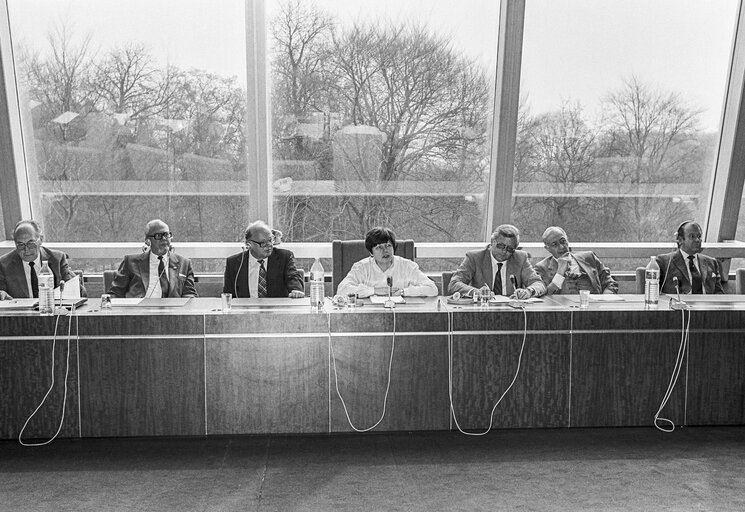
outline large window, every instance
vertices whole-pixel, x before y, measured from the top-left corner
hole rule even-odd
[[[391,226],[399,236],[424,241],[463,241],[483,239],[484,194],[488,180],[490,128],[493,115],[492,96],[499,2],[473,0],[461,2],[401,1],[352,2],[283,0],[272,4],[268,13],[272,80],[272,145],[274,210],[275,222],[293,241],[322,241],[359,238],[374,225]]]
[[[42,219],[49,241],[140,241],[148,219],[163,218],[180,241],[236,240],[247,219],[248,200],[245,155],[245,8],[242,2],[188,2],[172,0],[118,2],[114,1],[9,0],[10,22],[17,79],[21,96],[24,136],[34,215]]]
[[[523,227],[527,239],[538,240],[546,225],[562,225],[574,241],[631,242],[670,240],[674,227],[687,218],[705,221],[705,209],[719,138],[719,132],[738,2],[731,0],[704,2],[692,0],[605,0],[530,0],[526,5],[521,92],[514,194],[513,219]]]

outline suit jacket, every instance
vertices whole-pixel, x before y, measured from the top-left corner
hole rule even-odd
[[[150,283],[149,268],[150,250],[139,254],[126,255],[118,269],[108,293],[115,297],[137,298],[144,297]],[[168,260],[169,297],[173,298],[184,297],[197,297],[195,286],[194,275],[190,260],[173,253],[169,253]]]
[[[688,262],[684,258],[680,251],[678,250],[670,253],[659,255],[656,257],[660,270],[660,282],[661,286],[660,291],[667,294],[676,294],[673,277],[677,277],[679,283],[680,293],[691,293],[692,286],[688,274],[687,266]],[[721,278],[722,272],[720,262],[714,258],[698,253],[699,269],[702,277],[703,285],[706,294],[723,294],[724,290],[722,285]]]
[[[493,282],[493,273],[490,249],[487,245],[487,249],[469,251],[451,279],[447,293],[459,292],[463,294],[471,293],[474,289],[479,288],[487,283],[491,289]],[[541,296],[545,293],[546,289],[543,283],[528,259],[528,253],[517,249],[506,262],[506,276],[515,275],[518,288],[532,289],[534,296]],[[514,292],[514,288],[508,277],[507,282],[502,284],[506,295],[510,295]]]
[[[590,251],[572,252],[572,254],[579,266],[589,279],[591,284],[591,293],[600,294],[608,290],[614,293],[618,293],[618,284],[611,276],[610,271],[597,257],[594,252]],[[560,294],[563,292],[551,283],[556,273],[558,266],[557,261],[551,255],[536,264],[536,270],[541,277],[547,288],[547,295]]]
[[[304,291],[304,284],[296,267],[293,253],[287,249],[274,248],[272,252],[267,258],[267,297],[288,297],[291,290]],[[249,255],[247,251],[227,257],[224,279],[223,293],[230,293],[235,297],[250,297],[248,282],[248,267]]]
[[[28,289],[23,266],[24,262],[15,250],[0,257],[0,289],[5,291],[14,298],[29,298]],[[58,287],[60,283],[60,279],[67,281],[75,277],[75,273],[69,268],[66,255],[62,252],[54,250],[41,246],[40,251],[41,259],[46,260],[50,269],[54,276],[54,286]],[[80,285],[81,296],[87,296],[81,278]],[[42,270],[38,268],[38,273]]]

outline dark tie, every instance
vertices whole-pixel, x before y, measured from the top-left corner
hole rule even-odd
[[[162,297],[168,297],[169,291],[169,283],[168,278],[165,271],[165,267],[162,254],[161,256],[158,256],[159,263],[158,268],[158,272],[160,284],[162,292]]]
[[[32,294],[33,298],[39,298],[38,285],[38,277],[35,270],[35,262],[29,262],[30,270],[30,278],[31,282]]]
[[[503,263],[498,263],[498,268],[494,278],[493,288],[492,289],[495,295],[503,295],[502,289],[502,285],[501,270]]]
[[[689,268],[691,277],[692,294],[702,294],[703,290],[701,274],[694,264],[694,255],[688,255],[689,263]]]
[[[264,260],[258,260],[260,265],[258,281],[258,297],[263,298],[267,297],[266,278],[266,270],[264,264]]]

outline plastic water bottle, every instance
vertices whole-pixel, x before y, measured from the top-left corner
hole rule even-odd
[[[324,295],[324,270],[320,262],[319,258],[315,258],[315,261],[312,266],[310,272],[310,287],[311,309],[315,310],[319,310],[323,309]]]
[[[645,274],[645,305],[650,306],[655,306],[658,304],[659,296],[659,288],[660,268],[656,261],[655,256],[651,256],[650,261],[646,267]]]
[[[54,277],[49,268],[47,261],[43,261],[42,268],[38,276],[39,306],[39,313],[42,315],[50,315],[54,313]]]

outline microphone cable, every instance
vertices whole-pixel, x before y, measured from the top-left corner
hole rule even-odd
[[[67,348],[62,409],[59,424],[56,432],[51,438],[45,441],[37,443],[26,443],[22,438],[24,432],[30,421],[42,407],[53,389],[55,384],[55,351],[59,320],[62,314],[60,309],[56,316],[55,324],[52,343],[51,360],[51,383],[46,393],[40,402],[25,422],[18,435],[18,440],[21,445],[27,447],[35,447],[47,445],[56,439],[61,431],[64,421],[67,399],[67,387],[70,363],[70,353],[71,331],[72,322],[74,317],[77,325],[77,316],[74,306],[68,316]]]
[[[668,402],[676,385],[688,349],[690,330],[691,310],[681,309],[681,339],[674,367],[668,387],[657,411],[654,416],[654,426],[661,431],[669,433],[675,430],[675,423],[669,419],[660,416],[664,407]],[[688,315],[686,320],[686,311],[688,311]],[[662,421],[663,426],[659,425]],[[669,427],[663,425],[669,425]]]
[[[516,370],[511,382],[493,406],[491,410],[489,425],[485,431],[481,432],[467,432],[462,429],[458,421],[453,402],[453,378],[452,374],[453,358],[453,312],[448,307],[448,381],[449,387],[448,391],[449,395],[450,408],[453,420],[459,432],[465,435],[472,436],[482,436],[489,433],[493,425],[493,420],[496,409],[506,395],[511,389],[516,381],[521,367],[521,363],[527,338],[527,314],[525,306],[521,305],[524,321],[523,336]]]
[[[345,415],[350,426],[355,432],[361,433],[368,432],[376,428],[383,420],[385,416],[390,387],[392,371],[392,364],[394,356],[396,337],[396,317],[395,308],[391,310],[393,314],[393,325],[391,349],[388,367],[388,375],[386,388],[383,403],[382,414],[376,423],[367,428],[359,428],[354,425],[350,417],[346,403],[339,389],[338,374],[335,355],[331,335],[330,313],[324,310],[327,316],[328,337],[334,375],[335,385],[336,391],[342,404]]]

